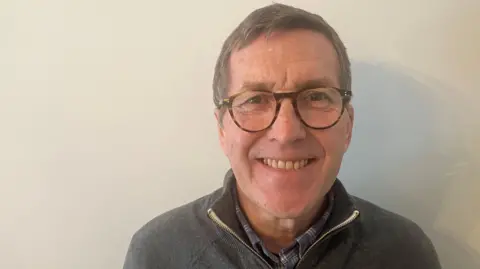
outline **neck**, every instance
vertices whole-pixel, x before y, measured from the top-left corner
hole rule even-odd
[[[313,208],[304,212],[304,213],[295,218],[279,218],[266,211],[253,203],[238,190],[238,198],[243,211],[247,217],[253,230],[257,233],[267,249],[274,253],[279,253],[281,249],[291,246],[291,245],[299,235],[305,232],[312,224],[318,215],[325,211],[326,204],[324,199]]]

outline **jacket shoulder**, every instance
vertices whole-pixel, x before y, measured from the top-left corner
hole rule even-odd
[[[213,241],[216,239],[214,231],[206,228],[210,226],[207,214],[208,207],[218,194],[219,190],[183,205],[167,211],[155,217],[146,223],[133,234],[127,253],[124,265],[124,269],[149,269],[159,265],[177,267],[182,264],[188,265],[190,261],[195,260],[195,253],[200,252]]]
[[[381,207],[371,202],[358,197],[353,197],[356,206],[360,212],[361,216],[361,219],[366,226],[366,228],[376,228],[372,231],[378,232],[376,229],[381,228],[384,230],[391,230],[393,229],[399,232],[417,231],[422,228],[420,228],[417,223],[401,215]]]
[[[360,248],[364,251],[368,251],[373,260],[382,261],[384,265],[390,268],[413,268],[436,269],[441,268],[436,251],[430,239],[421,227],[413,221],[403,216],[383,208],[363,199],[357,197],[353,197],[356,205],[360,212],[361,228],[361,233]]]

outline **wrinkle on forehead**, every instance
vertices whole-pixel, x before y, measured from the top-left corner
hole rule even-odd
[[[285,89],[292,90],[295,84],[301,83],[305,80],[316,79],[322,77],[326,77],[338,83],[339,65],[334,47],[326,37],[321,34],[306,30],[294,30],[296,31],[283,32],[268,38],[262,36],[257,39],[248,46],[232,53],[230,61],[230,90],[232,94],[240,90],[244,81],[272,83],[275,85],[275,89]]]
[[[286,70],[284,73],[283,80],[279,81],[279,83],[275,85],[276,90],[277,89],[280,89],[285,88],[288,81],[288,76],[289,72]]]

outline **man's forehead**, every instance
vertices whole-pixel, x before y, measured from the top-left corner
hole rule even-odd
[[[333,46],[328,39],[321,34],[305,30],[297,30],[288,32],[275,33],[267,38],[263,35],[255,40],[249,46],[233,52],[230,61],[230,68],[231,90],[239,89],[245,82],[282,84],[282,82],[289,84],[297,84],[305,81],[323,79],[338,82],[338,60]]]

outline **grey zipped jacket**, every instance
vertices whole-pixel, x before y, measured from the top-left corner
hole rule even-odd
[[[134,234],[127,252],[123,269],[146,269],[173,268],[177,269],[198,268],[224,269],[229,268],[271,268],[266,261],[249,246],[247,237],[237,220],[231,192],[235,179],[230,169],[225,178],[224,186],[210,194],[190,203],[164,213],[150,221]],[[334,208],[323,232],[298,263],[296,268],[342,269],[441,269],[436,252],[430,240],[418,225],[407,219],[349,194],[338,179],[332,187],[335,194]]]

